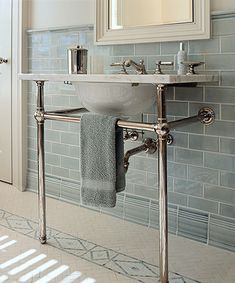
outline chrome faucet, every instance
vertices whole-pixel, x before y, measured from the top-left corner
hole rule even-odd
[[[134,61],[130,59],[129,59],[125,61],[124,62],[125,67],[128,67],[133,66],[135,69],[137,74],[147,74],[146,69],[144,64],[144,60],[140,60],[140,63],[139,64]]]

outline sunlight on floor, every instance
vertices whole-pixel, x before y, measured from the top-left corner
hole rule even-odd
[[[15,256],[0,264],[0,282],[13,282],[28,282],[43,283],[52,282],[52,280],[56,279],[71,268],[67,265],[63,265],[57,266],[59,261],[55,259],[48,259],[46,254],[37,254],[37,249],[30,249],[26,251]],[[95,279],[90,277],[86,278],[81,281],[76,280],[82,276],[82,273],[80,271],[74,271],[63,278],[59,283],[70,283],[74,282],[87,283],[94,283],[97,281]],[[8,253],[7,248],[8,248],[18,243],[16,240],[10,240],[8,235],[4,235],[0,237],[1,246],[0,244],[0,252]],[[14,277],[20,273],[21,275],[19,278]],[[50,272],[46,273],[46,272],[53,267],[53,268]],[[44,259],[48,261],[41,263]],[[22,275],[22,271],[27,273]],[[30,267],[33,267],[33,269],[29,270]],[[39,277],[36,281],[36,276]]]

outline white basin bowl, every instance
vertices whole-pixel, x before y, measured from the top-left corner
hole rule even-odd
[[[155,100],[155,95],[156,87],[151,84],[143,84],[121,83],[106,83],[98,82],[94,83],[84,82],[73,82],[76,92],[79,96],[81,100],[82,105],[91,112],[109,115],[135,115],[141,113],[146,110],[154,104]]]

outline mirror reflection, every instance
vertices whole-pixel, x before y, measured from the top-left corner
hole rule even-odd
[[[108,0],[109,8],[109,29],[120,29],[136,27],[167,24],[184,23],[193,22],[193,0],[144,0]]]

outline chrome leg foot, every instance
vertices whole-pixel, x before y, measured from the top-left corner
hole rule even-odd
[[[47,242],[47,237],[45,236],[43,237],[39,237],[40,243],[42,244],[46,244]]]

